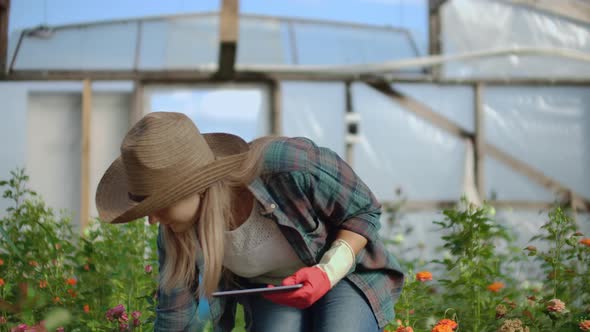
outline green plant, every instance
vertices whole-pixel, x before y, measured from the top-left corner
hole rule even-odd
[[[100,331],[118,329],[119,325],[127,324],[139,331],[150,330],[153,323],[154,315],[156,281],[154,273],[146,270],[146,266],[157,266],[156,240],[157,228],[138,221],[123,225],[109,225],[93,220],[82,236],[74,231],[69,217],[57,216],[26,184],[28,177],[22,169],[12,171],[10,181],[0,181],[0,187],[5,187],[3,197],[13,203],[6,209],[7,215],[0,219],[0,331],[6,331],[20,324],[36,325],[43,320],[55,323],[55,317],[62,317],[58,320],[69,331]],[[121,303],[129,310],[129,315],[119,321],[109,321],[105,316],[107,311]],[[135,313],[136,319],[130,315],[136,311],[142,314]]]

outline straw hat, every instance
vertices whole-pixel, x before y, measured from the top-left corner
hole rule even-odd
[[[213,183],[222,179],[238,168],[246,157],[249,150],[248,144],[237,136],[223,133],[201,134],[191,119],[182,113],[164,112],[153,112],[145,116],[130,129],[121,143],[121,154],[107,169],[99,183],[96,194],[96,204],[101,221],[112,223],[125,223],[144,216],[170,205],[194,193],[202,192]]]

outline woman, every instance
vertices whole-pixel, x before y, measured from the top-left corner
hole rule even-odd
[[[160,268],[156,331],[193,331],[197,329],[197,308],[199,295],[209,298],[211,317],[217,330],[232,331],[236,302],[244,306],[247,330],[254,331],[379,331],[394,318],[393,307],[403,285],[403,274],[397,260],[387,252],[378,238],[380,206],[374,196],[348,165],[329,149],[319,147],[306,138],[262,138],[248,144],[236,136],[228,134],[201,134],[192,121],[181,113],[155,112],[147,115],[129,130],[121,145],[121,154],[104,174],[97,189],[96,202],[101,220],[111,223],[123,223],[147,216],[151,224],[159,223],[158,245]],[[210,297],[217,290],[293,284],[304,284],[300,289],[275,294]]]

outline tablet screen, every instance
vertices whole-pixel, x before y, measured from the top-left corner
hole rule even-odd
[[[278,292],[293,290],[300,288],[304,285],[302,284],[297,284],[295,285],[283,286],[267,287],[255,288],[236,290],[213,292],[212,295],[217,297],[222,296],[234,295],[249,294],[259,293]]]

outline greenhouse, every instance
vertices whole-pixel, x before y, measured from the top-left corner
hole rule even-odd
[[[0,282],[0,332],[22,323],[33,325],[48,315],[64,322],[65,330],[97,331],[117,328],[117,320],[104,320],[106,312],[122,302],[128,311],[127,329],[153,328],[157,276],[156,229],[143,222],[123,227],[100,226],[95,198],[101,177],[120,153],[121,143],[129,129],[148,113],[160,111],[180,112],[192,119],[203,133],[228,132],[249,141],[268,135],[309,138],[318,145],[329,148],[347,162],[382,204],[380,236],[407,271],[404,289],[396,305],[396,320],[384,328],[388,331],[434,331],[442,319],[451,319],[457,331],[590,331],[590,23],[590,2],[583,0],[546,1],[502,0],[469,0],[423,1],[428,33],[426,50],[406,27],[239,12],[238,0],[223,0],[216,11],[36,27],[8,32],[7,23],[12,0],[0,1],[0,99],[2,103],[0,177],[4,199],[0,200]],[[138,237],[138,243],[106,241],[109,236]],[[204,327],[211,328],[205,305],[199,309]],[[121,254],[121,265],[108,266],[111,258]],[[244,325],[242,308],[238,310],[238,325]],[[51,283],[63,277],[67,280],[54,288]],[[113,281],[99,286],[103,277]],[[24,186],[38,194],[30,196]],[[61,259],[60,268],[51,264]]]

